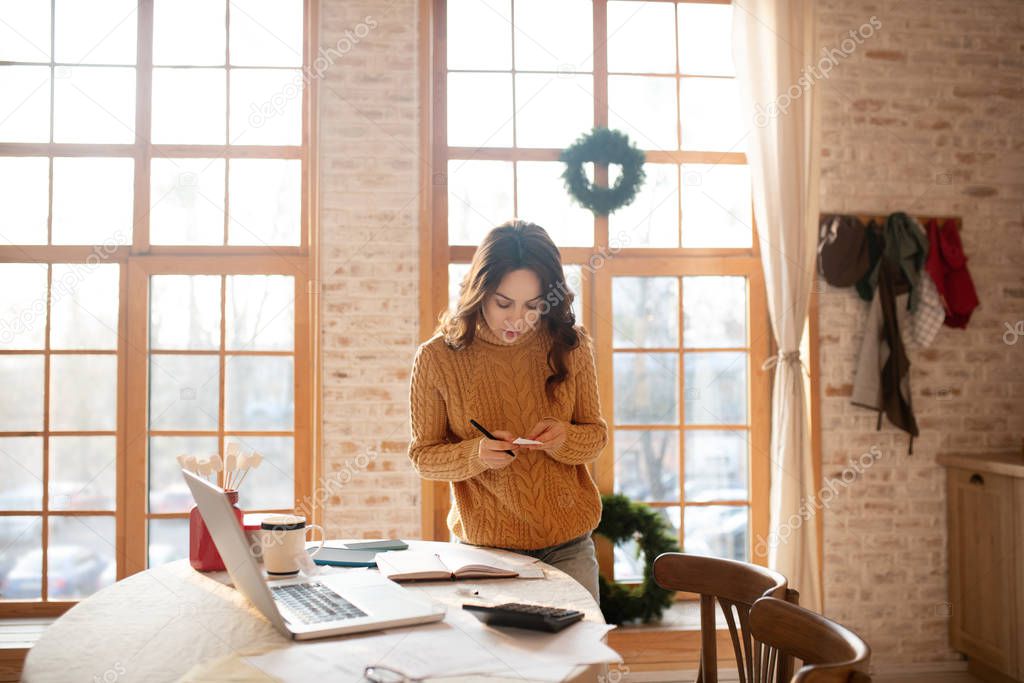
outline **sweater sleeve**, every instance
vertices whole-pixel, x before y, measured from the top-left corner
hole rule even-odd
[[[480,439],[472,439],[453,443],[448,440],[448,421],[445,403],[435,380],[436,368],[426,346],[421,346],[416,353],[413,365],[410,392],[410,408],[412,437],[408,452],[409,457],[417,473],[425,479],[443,481],[462,481],[478,475],[487,469],[486,465],[477,457]]]
[[[552,458],[565,464],[574,465],[587,464],[596,460],[609,440],[607,425],[601,414],[597,380],[596,366],[592,343],[587,335],[583,331],[580,345],[573,353],[576,392],[571,422],[567,427],[567,437],[565,443],[556,451],[550,454]]]

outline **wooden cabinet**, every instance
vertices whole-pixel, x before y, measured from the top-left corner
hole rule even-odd
[[[1024,459],[1012,456],[940,456],[939,462],[947,466],[949,595],[951,604],[950,623],[950,646],[968,657],[971,671],[984,680],[1001,681],[1024,681]]]

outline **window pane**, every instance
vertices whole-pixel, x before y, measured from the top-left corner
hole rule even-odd
[[[115,549],[115,516],[58,516],[49,518],[49,529],[47,567],[48,594],[50,599],[71,599],[85,597],[114,582],[116,578]]]
[[[117,358],[115,354],[77,354],[73,355],[53,355],[50,359],[50,429],[55,430],[115,430],[117,413]]]
[[[0,142],[48,142],[50,138],[49,128],[50,108],[50,89],[51,69],[45,66],[0,66],[0,92],[5,93],[0,103]]]
[[[675,73],[676,67],[674,24],[675,24],[674,8],[671,3],[655,2],[612,2],[607,7],[608,43],[608,68],[610,72],[649,73]]]
[[[263,437],[238,436],[230,438],[238,441],[243,451],[257,451],[263,455],[263,462],[258,468],[251,470],[240,487],[239,504],[242,509],[249,510],[272,509],[283,509],[292,510],[295,506],[294,475],[294,442],[292,437]]]
[[[743,561],[748,561],[748,508],[744,506],[701,506],[686,508],[685,523],[684,552],[700,555]]]
[[[284,356],[236,356],[227,358],[225,428],[231,430],[294,430],[294,409],[293,358]]]
[[[15,0],[9,0],[0,4],[0,61],[46,62],[50,61],[50,2],[19,2]]]
[[[447,7],[446,40],[447,44],[447,65],[449,69],[485,69],[506,70],[511,68],[511,13],[509,0],[448,0]]]
[[[0,355],[0,387],[17,387],[17,391],[0,391],[0,431],[41,431],[43,426],[44,357],[40,355]]]
[[[227,276],[226,293],[226,348],[232,350],[282,350],[289,351],[293,349],[295,304],[294,298],[295,282],[293,277],[281,275],[239,275]]]
[[[153,64],[160,65],[215,66],[225,64],[226,16],[226,6],[224,0],[154,0]]]
[[[0,206],[5,207],[0,214],[0,243],[18,245],[45,244],[47,240],[47,224],[49,209],[49,160],[45,157],[0,157]]]
[[[233,0],[229,3],[230,19],[230,56],[232,65],[265,66],[302,66],[303,26],[303,0]],[[365,37],[366,24],[359,24],[352,32],[359,38]]]
[[[65,436],[50,438],[49,447],[50,470],[48,487],[50,508],[56,510],[114,510],[116,498],[116,481],[117,463],[116,438],[112,436]]]
[[[46,316],[47,265],[35,263],[0,263],[0,349],[40,350],[44,348]]]
[[[513,205],[513,166],[512,162],[451,160],[447,163],[449,243],[477,245],[490,230],[515,216]]]
[[[745,424],[747,419],[747,354],[743,352],[698,352],[685,354],[684,362],[685,374],[685,418],[687,424]]]
[[[209,245],[219,245],[224,243],[224,213],[225,159],[185,159],[153,159],[151,163],[150,230],[150,244]]]
[[[512,74],[492,73],[449,73],[447,80],[447,141],[449,146],[477,147],[512,147]]]
[[[689,348],[742,347],[747,346],[746,323],[747,312],[746,297],[746,278],[730,276],[688,276],[683,279],[684,346]]]
[[[135,64],[137,51],[137,0],[93,0],[89,2],[78,0],[56,0],[54,16],[54,42],[57,62],[80,64]]]
[[[58,157],[53,159],[53,211],[52,228],[54,244],[131,244],[133,229],[134,160],[130,158],[66,158]]]
[[[181,468],[176,459],[179,454],[207,457],[218,452],[218,441],[216,437],[187,436],[152,436],[149,441],[149,513],[171,513],[188,512],[194,503],[192,496],[181,474]]]
[[[235,145],[259,144],[264,145],[300,145],[302,127],[302,71],[286,69],[232,69],[230,77],[230,115],[229,142]]]
[[[0,492],[0,510],[40,510],[42,506],[42,439],[38,437],[0,437],[0,481],[4,481]],[[2,539],[3,534],[0,530],[0,548],[5,548],[5,543]],[[0,566],[0,582],[2,582],[2,566]]]
[[[296,246],[300,245],[301,229],[301,159],[232,159],[229,163],[229,208],[228,245],[287,245]]]
[[[115,143],[130,144],[135,141],[135,68],[109,67],[58,66],[55,70],[54,95],[54,141],[77,143]]]
[[[150,436],[150,513],[175,512],[188,512],[195,503],[181,474],[181,468],[176,458],[181,455],[207,458],[217,452],[217,436]]]
[[[515,57],[517,70],[560,71],[564,73],[591,71],[593,50],[593,4],[588,0],[561,0],[554,2],[547,0],[515,0]]]
[[[626,353],[618,352],[614,354],[615,410],[615,423],[620,424],[678,424],[678,355],[674,353]]]
[[[609,226],[611,238],[628,247],[679,247],[678,167],[673,164],[661,164],[645,163],[644,168],[646,177],[643,185],[632,203],[616,211],[609,216]]]
[[[561,175],[565,166],[559,162],[531,162],[517,163],[518,183],[518,217],[537,224],[544,228],[558,247],[592,245],[594,237],[594,219],[591,212],[575,204],[566,190]]]
[[[575,316],[577,325],[584,324],[583,302],[582,295],[582,267],[578,265],[564,265],[563,270],[566,280],[566,285],[570,291],[575,295],[571,306]]]
[[[461,284],[464,278],[469,272],[471,264],[449,264],[448,271],[449,311],[454,312],[457,308]]]
[[[737,87],[734,79],[685,77],[680,80],[680,112],[682,149],[728,152],[746,152],[746,139],[752,127],[741,122]]]
[[[683,164],[682,169],[682,242],[684,247],[715,247],[748,248],[752,245],[751,218],[752,214],[751,183],[748,166],[742,165],[719,164],[715,165]]]
[[[732,57],[732,5],[681,3],[678,7],[679,64],[681,73],[699,75],[733,76],[734,72]]]
[[[52,274],[51,317],[50,344],[53,349],[82,349],[117,350],[120,266],[116,264],[103,264],[95,265],[84,263],[80,264],[54,264]]]
[[[224,69],[187,69],[153,68],[152,121],[152,142],[170,144],[222,144],[226,142],[226,73]],[[203,97],[195,97],[195,93],[203,93]]]
[[[687,501],[698,502],[748,500],[748,431],[693,430],[685,432],[685,495]]]
[[[609,97],[609,127],[620,130],[628,135],[641,149],[658,150],[677,150],[676,83],[675,78],[626,76],[610,76],[608,81]]]
[[[645,567],[649,566],[648,562],[636,541],[632,539],[622,544],[614,547],[614,573],[616,581],[624,581],[635,582],[643,579]],[[676,506],[670,507],[656,507],[651,509],[665,522],[668,533],[677,539],[681,520],[680,508]]]
[[[156,430],[215,430],[218,424],[219,392],[219,358],[215,356],[150,355],[150,428]]]
[[[566,148],[578,137],[592,128],[594,112],[593,96],[593,79],[590,75],[516,74],[517,135],[516,142],[518,147]]]
[[[678,347],[678,334],[679,286],[677,277],[614,277],[613,282],[613,343],[616,348],[653,348]]]
[[[189,520],[186,518],[172,519],[152,519],[148,521],[148,543],[147,567],[153,567],[189,557]]]
[[[666,502],[679,500],[679,440],[678,431],[647,430],[643,431],[625,430],[615,430],[615,491],[626,495],[634,501],[655,501]]]
[[[157,349],[211,350],[220,348],[220,297],[221,275],[158,275],[151,278],[150,327],[150,348]]]
[[[37,599],[41,597],[42,571],[42,558],[41,541],[42,517],[0,516],[0,548],[5,549],[0,555],[0,600],[14,600]]]

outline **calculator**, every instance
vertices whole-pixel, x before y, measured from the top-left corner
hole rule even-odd
[[[506,603],[498,605],[489,606],[470,604],[463,604],[463,609],[470,611],[480,621],[491,626],[504,626],[551,632],[557,632],[582,619],[584,615],[581,611],[544,606],[515,603]]]

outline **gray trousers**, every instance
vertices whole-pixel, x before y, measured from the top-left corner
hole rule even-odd
[[[555,567],[569,575],[589,591],[596,601],[599,601],[598,565],[596,558],[595,548],[590,532],[579,537],[558,545],[532,550],[526,550],[510,548],[499,548],[504,550],[530,556]]]

